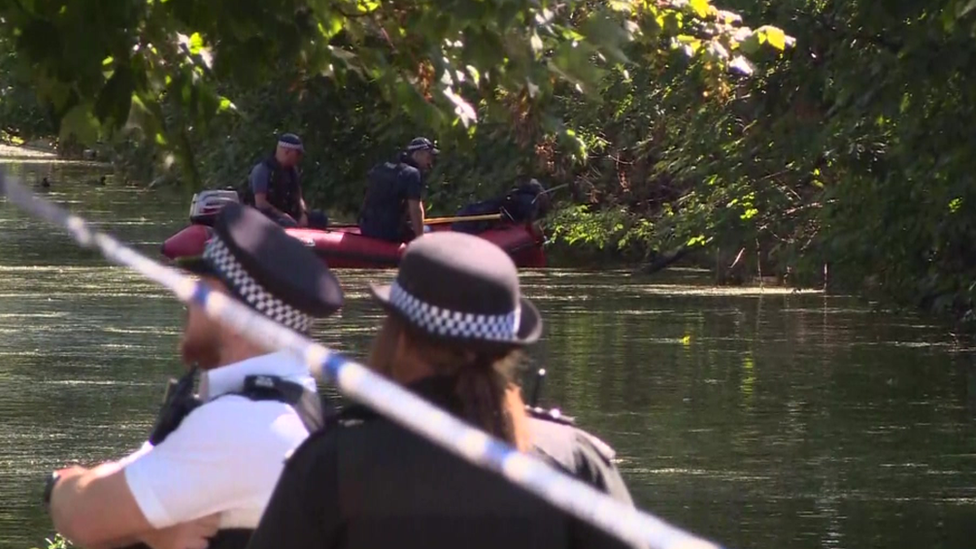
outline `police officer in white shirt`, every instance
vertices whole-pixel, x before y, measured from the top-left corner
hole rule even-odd
[[[151,546],[155,549],[244,548],[258,522],[282,470],[285,456],[323,423],[322,401],[304,363],[286,352],[269,353],[228,327],[209,318],[198,306],[189,306],[181,347],[183,362],[200,367],[199,398],[192,395],[194,368],[182,379],[165,404],[153,433],[143,448],[122,459],[92,468],[70,467],[51,473],[44,496],[56,529],[75,544],[87,547]],[[255,209],[229,204],[215,222],[214,233],[200,261],[186,266],[218,290],[238,299],[289,328],[307,333],[314,317],[324,317],[340,309],[344,299],[338,281],[315,254]]]

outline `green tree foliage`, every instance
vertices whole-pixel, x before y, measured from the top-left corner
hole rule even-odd
[[[64,134],[106,139],[124,133],[146,139],[120,142],[126,158],[143,157],[174,166],[191,187],[238,185],[259,156],[268,152],[277,131],[298,130],[310,145],[305,174],[314,199],[336,212],[355,213],[366,169],[418,133],[434,134],[447,154],[432,179],[431,202],[438,215],[502,189],[518,177],[537,176],[551,185],[567,184],[565,206],[549,221],[555,241],[573,249],[660,264],[701,251],[712,266],[787,275],[796,283],[821,284],[826,263],[832,287],[879,290],[896,301],[971,318],[976,289],[973,164],[968,138],[975,124],[976,0],[897,2],[817,0],[725,0],[723,12],[707,2],[468,0],[422,3],[405,0],[317,2],[240,0],[119,2],[112,0],[13,0],[0,4],[0,112],[11,129],[42,126],[45,112]],[[17,81],[30,82],[44,107],[26,98]]]
[[[281,78],[280,65],[285,61],[297,74],[294,83],[327,75],[341,88],[366,82],[393,111],[408,113],[413,121],[438,131],[460,125],[471,132],[479,120],[520,120],[568,85],[582,95],[594,96],[607,69],[640,64],[669,48],[670,40],[681,40],[688,52],[709,59],[710,77],[718,81],[728,68],[748,66],[739,54],[739,42],[757,34],[739,26],[737,16],[716,9],[706,0],[665,2],[621,1],[452,0],[444,2],[349,0],[331,2],[288,0],[265,2],[258,0],[155,0],[118,2],[113,0],[13,0],[0,4],[0,33],[12,39],[40,98],[54,110],[63,135],[74,134],[84,143],[114,136],[120,129],[136,127],[179,162],[184,176],[197,185],[201,180],[191,136],[205,133],[217,114],[234,108],[234,99],[223,94],[222,84],[250,88]],[[559,119],[541,114],[529,118],[547,133],[566,131]]]
[[[630,77],[603,80],[610,98],[596,111],[567,99],[564,114],[579,124],[581,136],[599,150],[580,180],[573,222],[562,227],[566,236],[627,252],[634,237],[645,240],[639,251],[705,248],[719,252],[719,266],[746,265],[755,273],[759,257],[768,273],[788,274],[797,282],[820,284],[827,264],[830,284],[836,288],[876,290],[895,301],[972,320],[976,286],[976,235],[972,215],[974,166],[968,138],[976,118],[974,71],[976,3],[969,0],[928,3],[815,0],[733,0],[728,3],[748,20],[770,21],[795,36],[797,46],[778,58],[760,52],[752,57],[758,67],[752,77],[707,90],[668,63],[644,65]],[[740,46],[751,52],[757,45],[752,37]],[[778,30],[765,39],[779,42]]]
[[[15,139],[24,141],[39,137],[48,137],[56,132],[55,119],[35,94],[29,80],[25,78],[16,52],[7,38],[0,34],[0,140]]]
[[[422,3],[405,0],[320,2],[236,0],[59,1],[13,0],[0,4],[0,119],[8,135],[59,131],[90,143],[98,138],[115,143],[123,157],[173,167],[189,187],[239,185],[254,162],[269,150],[278,131],[299,131],[310,147],[305,168],[311,199],[338,214],[354,214],[360,202],[365,171],[416,134],[433,134],[447,154],[432,179],[431,210],[439,215],[503,189],[518,177],[538,176],[551,185],[567,184],[565,205],[549,222],[556,242],[581,250],[660,264],[699,250],[711,265],[786,275],[796,283],[821,284],[825,264],[834,287],[879,290],[896,301],[971,318],[976,289],[973,164],[967,137],[975,125],[976,1],[886,2],[819,0],[726,0],[723,12],[707,2],[468,0]]]

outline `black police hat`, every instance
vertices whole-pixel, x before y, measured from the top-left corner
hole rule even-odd
[[[214,223],[214,233],[207,245],[200,261],[184,264],[185,268],[198,274],[214,276],[223,282],[235,296],[252,308],[284,326],[306,334],[314,317],[326,317],[343,306],[343,292],[337,279],[328,268],[315,254],[296,239],[286,234],[283,229],[256,209],[232,203],[223,208]]]
[[[435,155],[439,154],[440,150],[436,148],[431,140],[425,137],[418,137],[411,140],[406,149],[407,153],[419,150],[429,150]]]
[[[463,233],[445,231],[427,234],[412,241],[404,251],[396,279],[389,285],[371,285],[372,293],[384,308],[397,315],[415,328],[435,338],[492,346],[515,347],[536,342],[542,333],[542,319],[536,307],[527,299],[521,296],[516,266],[501,248],[483,238]]]

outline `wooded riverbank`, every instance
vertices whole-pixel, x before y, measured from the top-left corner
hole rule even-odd
[[[729,0],[717,6],[698,0],[677,3],[569,2],[554,10],[489,1],[476,11],[446,12],[401,2],[356,17],[274,4],[269,13],[233,9],[234,26],[216,25],[214,12],[184,13],[161,2],[145,12],[119,12],[83,34],[105,36],[105,43],[75,42],[81,61],[42,45],[57,37],[70,41],[89,22],[39,5],[24,13],[0,11],[0,116],[7,136],[61,135],[73,155],[85,141],[134,182],[210,187],[242,184],[251,165],[270,150],[277,131],[299,132],[307,143],[306,184],[312,202],[339,218],[352,219],[361,201],[366,171],[420,133],[437,139],[444,154],[430,181],[430,215],[450,215],[466,203],[499,194],[520,178],[536,177],[550,187],[567,185],[554,194],[558,207],[549,220],[554,256],[579,265],[617,262],[653,270],[676,261],[716,269],[718,280],[736,283],[759,275],[784,279],[791,285],[855,292],[887,304],[922,309],[969,324],[976,319],[976,226],[969,215],[976,197],[971,129],[976,123],[975,9],[961,0],[915,3]],[[140,39],[114,20],[144,20],[160,34],[179,38],[171,50],[115,55]],[[227,28],[245,28],[258,22],[276,21],[259,40],[268,47],[258,56]],[[53,81],[44,71],[45,62],[63,70]],[[506,35],[495,25],[498,19],[511,22]],[[150,17],[161,9],[169,18]]]

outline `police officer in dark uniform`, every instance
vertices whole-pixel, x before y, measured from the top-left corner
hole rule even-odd
[[[439,151],[428,138],[418,137],[411,141],[395,162],[384,162],[374,167],[368,174],[368,187],[360,213],[359,226],[362,235],[394,242],[406,242],[424,233],[423,225],[425,212],[423,202],[425,174],[429,172]]]
[[[551,203],[548,193],[540,182],[533,178],[528,181],[517,186],[501,197],[497,197],[467,205],[459,210],[455,215],[459,217],[502,213],[502,219],[517,223],[533,223],[547,215],[551,207]],[[452,224],[451,230],[475,234],[488,230],[494,225],[494,221],[457,221]]]
[[[362,405],[348,406],[321,431],[308,438],[289,459],[265,513],[250,542],[249,549],[378,548],[382,547],[438,549],[630,547],[490,472],[462,460]],[[538,340],[543,326],[537,307],[520,295],[516,266],[502,250],[481,238],[461,233],[441,232],[426,235],[407,246],[396,279],[390,286],[372,286],[374,296],[388,313],[372,348],[368,366],[438,406],[523,451],[527,451],[628,505],[632,499],[613,462],[614,451],[595,437],[555,417],[527,410],[513,376],[522,347]]]
[[[239,549],[244,547],[259,520],[282,469],[284,457],[314,431],[320,429],[329,413],[303,360],[286,352],[269,352],[260,345],[213,319],[196,304],[189,306],[180,348],[184,364],[192,367],[169,395],[146,445],[119,461],[104,463],[92,469],[71,467],[57,471],[49,477],[44,496],[56,529],[78,546],[123,547]],[[231,203],[221,211],[201,260],[185,266],[203,277],[212,287],[290,329],[308,334],[314,318],[330,315],[341,307],[344,296],[337,280],[315,254],[254,209]],[[196,367],[200,367],[199,396],[193,396]]]
[[[298,166],[305,152],[301,139],[296,134],[286,133],[279,138],[274,154],[264,159],[253,167],[248,180],[248,187],[244,194],[244,203],[255,207],[281,226],[320,229],[326,229],[329,219],[323,212],[309,210],[304,200],[301,182],[301,173]]]

